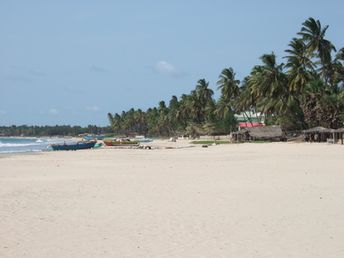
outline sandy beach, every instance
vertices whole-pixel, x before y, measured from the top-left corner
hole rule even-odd
[[[344,146],[338,145],[295,143],[272,143],[258,144],[249,143],[212,146],[208,148],[195,147],[175,149],[132,150],[102,149],[71,152],[50,152],[33,155],[1,156],[0,161],[0,257],[198,257],[275,257],[344,258]],[[187,143],[179,141],[165,146],[186,147]]]

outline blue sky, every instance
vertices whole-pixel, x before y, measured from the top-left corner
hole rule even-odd
[[[29,0],[0,0],[0,125],[23,124],[53,125],[58,124],[86,125],[90,124],[107,125],[107,112],[120,112],[132,107],[145,109],[156,105],[161,100],[168,102],[172,95],[178,96],[193,89],[198,79],[204,78],[210,82],[210,86],[215,89],[218,76],[224,67],[233,67],[239,80],[247,75],[255,64],[259,64],[259,58],[262,54],[274,51],[279,57],[283,56],[289,42],[299,30],[303,21],[310,17],[318,19],[325,25],[330,25],[326,36],[339,48],[344,47],[343,21],[344,13],[344,4],[342,0],[310,1],[245,0],[241,1],[221,0],[158,1],[140,0],[114,1],[106,0]]]

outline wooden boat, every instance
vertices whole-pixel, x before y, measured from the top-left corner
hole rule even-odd
[[[139,145],[139,142],[137,141],[132,141],[129,139],[104,139],[104,144],[107,146],[135,146]]]
[[[74,150],[89,149],[94,147],[96,143],[96,141],[79,141],[81,142],[72,143],[56,144],[52,144],[51,146],[54,151],[65,150]]]

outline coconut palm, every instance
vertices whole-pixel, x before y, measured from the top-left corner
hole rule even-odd
[[[228,101],[232,101],[238,96],[239,92],[239,87],[240,81],[235,79],[235,74],[232,68],[226,68],[222,70],[222,71],[217,82],[218,88],[218,90],[221,90],[221,95],[224,100]]]
[[[221,90],[221,95],[219,100],[217,103],[217,107],[215,111],[216,115],[223,121],[222,123],[226,132],[228,132],[234,129],[235,122],[234,115],[234,100],[238,97],[239,93],[239,85],[240,81],[235,79],[235,74],[232,68],[226,68],[222,70],[220,76],[219,74],[219,79],[217,83],[218,87],[218,90]]]
[[[333,75],[333,83],[336,84],[336,85],[339,91],[339,88],[343,88],[344,82],[344,48],[343,48],[338,51],[338,52],[333,63],[334,72]]]
[[[307,47],[303,40],[298,38],[294,38],[289,44],[290,48],[285,51],[289,54],[283,58],[287,58],[287,62],[285,66],[288,70],[287,72],[288,76],[289,83],[289,91],[292,92],[300,93],[303,89],[305,87],[306,83],[310,81],[311,77],[311,73],[315,71],[313,63],[307,54]]]
[[[330,75],[332,58],[331,56],[331,52],[336,50],[333,44],[329,40],[325,39],[326,30],[327,30],[329,26],[322,27],[320,21],[313,18],[309,18],[304,22],[300,32],[298,34],[301,36],[307,47],[307,53],[309,57],[313,57],[315,53],[319,57],[321,65],[320,71],[326,82],[329,80]]]
[[[263,65],[254,67],[249,78],[247,82],[253,96],[257,101],[257,106],[261,112],[266,113],[279,113],[286,110],[286,99],[288,95],[287,76],[283,72],[283,64],[278,65],[276,62],[276,57],[273,52],[272,54],[264,54],[261,58]]]
[[[212,101],[213,101],[212,97],[214,93],[212,89],[209,88],[209,82],[208,82],[204,79],[200,79],[197,83],[195,90],[192,91],[189,99],[190,101],[190,108],[191,116],[196,123],[200,124],[206,120],[206,108],[208,104]]]
[[[209,82],[208,82],[204,79],[200,79],[197,83],[195,91],[197,100],[199,101],[202,106],[205,106],[208,102],[212,100],[212,97],[214,93],[212,89],[209,88]]]
[[[268,122],[280,123],[284,128],[300,129],[306,125],[311,126],[321,125],[331,127],[343,126],[344,118],[344,48],[340,49],[334,58],[331,57],[336,48],[325,37],[328,26],[322,27],[321,22],[310,17],[302,25],[301,31],[297,34],[302,37],[292,39],[286,52],[286,64],[278,64],[274,53],[264,55],[260,58],[262,63],[254,67],[249,75],[243,80],[241,88],[232,68],[226,68],[222,70],[217,83],[220,96],[216,102],[213,98],[214,92],[209,87],[209,83],[204,79],[198,80],[195,89],[188,94],[183,94],[179,99],[173,95],[168,106],[162,100],[157,107],[150,108],[146,111],[130,109],[119,114],[108,114],[108,119],[114,131],[122,132],[147,132],[153,135],[170,135],[177,131],[188,131],[196,135],[201,134],[205,131],[228,132],[235,123],[234,113],[250,111],[268,117]]]

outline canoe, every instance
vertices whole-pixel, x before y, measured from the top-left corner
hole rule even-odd
[[[139,145],[139,142],[137,141],[131,141],[128,139],[104,139],[104,144],[107,146],[134,146]]]
[[[86,141],[81,141],[76,143],[52,144],[51,146],[54,151],[67,150],[74,150],[89,149],[94,147],[96,143],[96,141],[90,141],[84,142]]]

